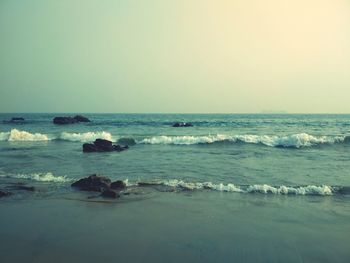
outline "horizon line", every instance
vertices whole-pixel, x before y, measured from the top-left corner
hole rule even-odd
[[[187,115],[192,114],[201,115],[199,114],[208,115],[213,114],[213,115],[217,114],[217,115],[221,114],[230,115],[228,114],[237,115],[241,114],[244,115],[254,114],[259,115],[349,115],[350,113],[324,112],[317,112],[313,113],[307,112],[303,112],[299,113],[295,112],[243,112],[189,112],[181,112],[183,113],[177,112],[80,112],[76,111],[78,112],[0,112],[0,114],[146,114],[144,115],[149,114],[150,115],[155,114],[162,115],[160,114],[182,115],[180,114]]]

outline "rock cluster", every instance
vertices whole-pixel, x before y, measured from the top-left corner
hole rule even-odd
[[[13,193],[9,192],[0,190],[0,198],[3,197],[5,197],[10,195]]]
[[[126,188],[126,184],[122,181],[120,180],[113,182],[107,177],[102,176],[94,174],[88,177],[84,178],[81,179],[73,183],[71,186],[79,190],[83,191],[87,191],[100,192],[102,197],[111,198],[116,198],[120,197],[119,191],[124,189]]]
[[[12,119],[11,117],[11,122],[22,122],[26,120],[22,117],[13,117]]]
[[[193,127],[193,124],[192,123],[182,122],[177,122],[173,124],[172,127]]]
[[[53,123],[56,124],[72,124],[82,122],[90,122],[90,120],[89,119],[85,117],[80,115],[77,115],[73,117],[56,117],[53,119]]]
[[[113,146],[112,142],[104,139],[97,139],[92,143],[87,143],[83,144],[83,152],[106,152],[117,151],[119,152],[128,149],[128,146],[114,145]]]

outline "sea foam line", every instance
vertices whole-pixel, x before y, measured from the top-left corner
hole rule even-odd
[[[25,131],[21,131],[16,129],[12,129],[10,132],[0,132],[0,141],[47,141],[51,140],[48,135],[39,133],[32,133]]]
[[[155,185],[172,187],[175,189],[182,189],[194,191],[197,190],[205,190],[205,189],[218,191],[223,192],[248,193],[274,194],[279,195],[319,195],[323,196],[332,195],[338,192],[339,188],[326,185],[316,186],[318,185],[296,186],[272,186],[267,184],[243,185],[237,185],[230,183],[225,184],[221,183],[217,184],[210,182],[186,182],[181,180],[173,179],[174,180],[169,180],[149,182],[140,182],[137,184],[142,185],[150,186]]]
[[[74,179],[71,179],[66,176],[56,176],[54,175],[50,172],[46,173],[42,173],[22,174],[0,174],[0,177],[6,178],[21,179],[31,180],[36,181],[42,182],[46,182],[63,183],[70,182]]]
[[[111,141],[115,141],[115,140],[111,134],[111,133],[103,131],[101,132],[92,132],[78,133],[74,133],[62,132],[59,138],[61,140],[71,141],[74,142],[91,142],[99,138]]]
[[[72,133],[66,132],[62,132],[59,136],[37,133],[31,133],[26,131],[22,131],[15,129],[10,130],[12,131],[6,132],[0,132],[0,141],[9,141],[13,142],[20,141],[40,141],[61,140],[75,142],[89,142],[93,141],[98,138],[104,139],[112,141],[115,141],[111,133],[103,131],[99,132]]]
[[[272,147],[287,147],[294,148],[309,147],[322,144],[331,144],[349,142],[350,138],[349,136],[315,136],[304,133],[299,133],[286,136],[268,135],[252,135],[248,134],[242,135],[228,135],[222,134],[202,136],[195,136],[191,135],[181,136],[156,136],[142,139],[137,141],[138,144],[152,144],[175,145],[185,145],[210,144],[220,142],[239,143],[237,142],[252,144],[260,144]],[[110,133],[105,131],[77,133],[71,132],[62,132],[59,136],[37,133],[32,133],[25,131],[21,131],[13,128],[10,132],[0,132],[0,141],[42,141],[59,140],[75,142],[91,142],[99,138],[116,142],[116,138]]]
[[[226,192],[248,194],[258,193],[261,194],[288,195],[311,195],[328,196],[336,194],[350,194],[350,187],[333,186],[323,185],[290,186],[280,185],[282,186],[274,186],[266,184],[242,185],[236,185],[232,183],[193,182],[187,182],[182,180],[174,179],[165,180],[147,181],[129,182],[127,178],[124,181],[128,187],[135,187],[144,186],[148,187],[159,186],[170,187],[176,190],[184,190],[195,191],[210,190],[222,192]],[[68,183],[79,179],[73,179],[66,176],[56,176],[50,172],[45,173],[19,174],[0,174],[0,178],[6,178],[32,180],[40,182],[63,183]]]
[[[304,133],[303,133],[286,136],[280,136],[272,135],[274,136],[264,135],[222,135],[222,134],[203,136],[157,136],[143,139],[138,143],[145,144],[152,144],[185,145],[206,144],[210,144],[218,142],[230,142],[235,143],[240,142],[252,144],[261,144],[272,147],[292,147],[297,148],[304,147],[308,147],[321,144],[327,144],[342,143],[348,137],[340,136],[314,136]]]

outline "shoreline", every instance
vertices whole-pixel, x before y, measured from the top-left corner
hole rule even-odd
[[[200,192],[166,193],[157,193],[137,201],[104,203],[98,202],[85,202],[69,199],[26,200],[26,202],[0,202],[1,211],[0,224],[7,227],[0,228],[0,243],[2,247],[0,258],[1,262],[96,262],[102,260],[128,262],[224,262],[230,261],[245,262],[282,262],[345,262],[350,255],[347,244],[350,240],[348,235],[350,212],[346,202],[338,202],[335,196],[327,199],[312,196],[291,198],[283,196],[232,195],[223,193],[204,193]],[[304,215],[303,219],[299,218],[300,212]],[[13,253],[16,249],[22,253]]]

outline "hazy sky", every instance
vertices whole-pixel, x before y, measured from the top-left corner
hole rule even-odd
[[[250,113],[266,110],[277,111],[350,113],[350,0],[146,0],[95,0],[0,0],[0,112],[204,112]]]

